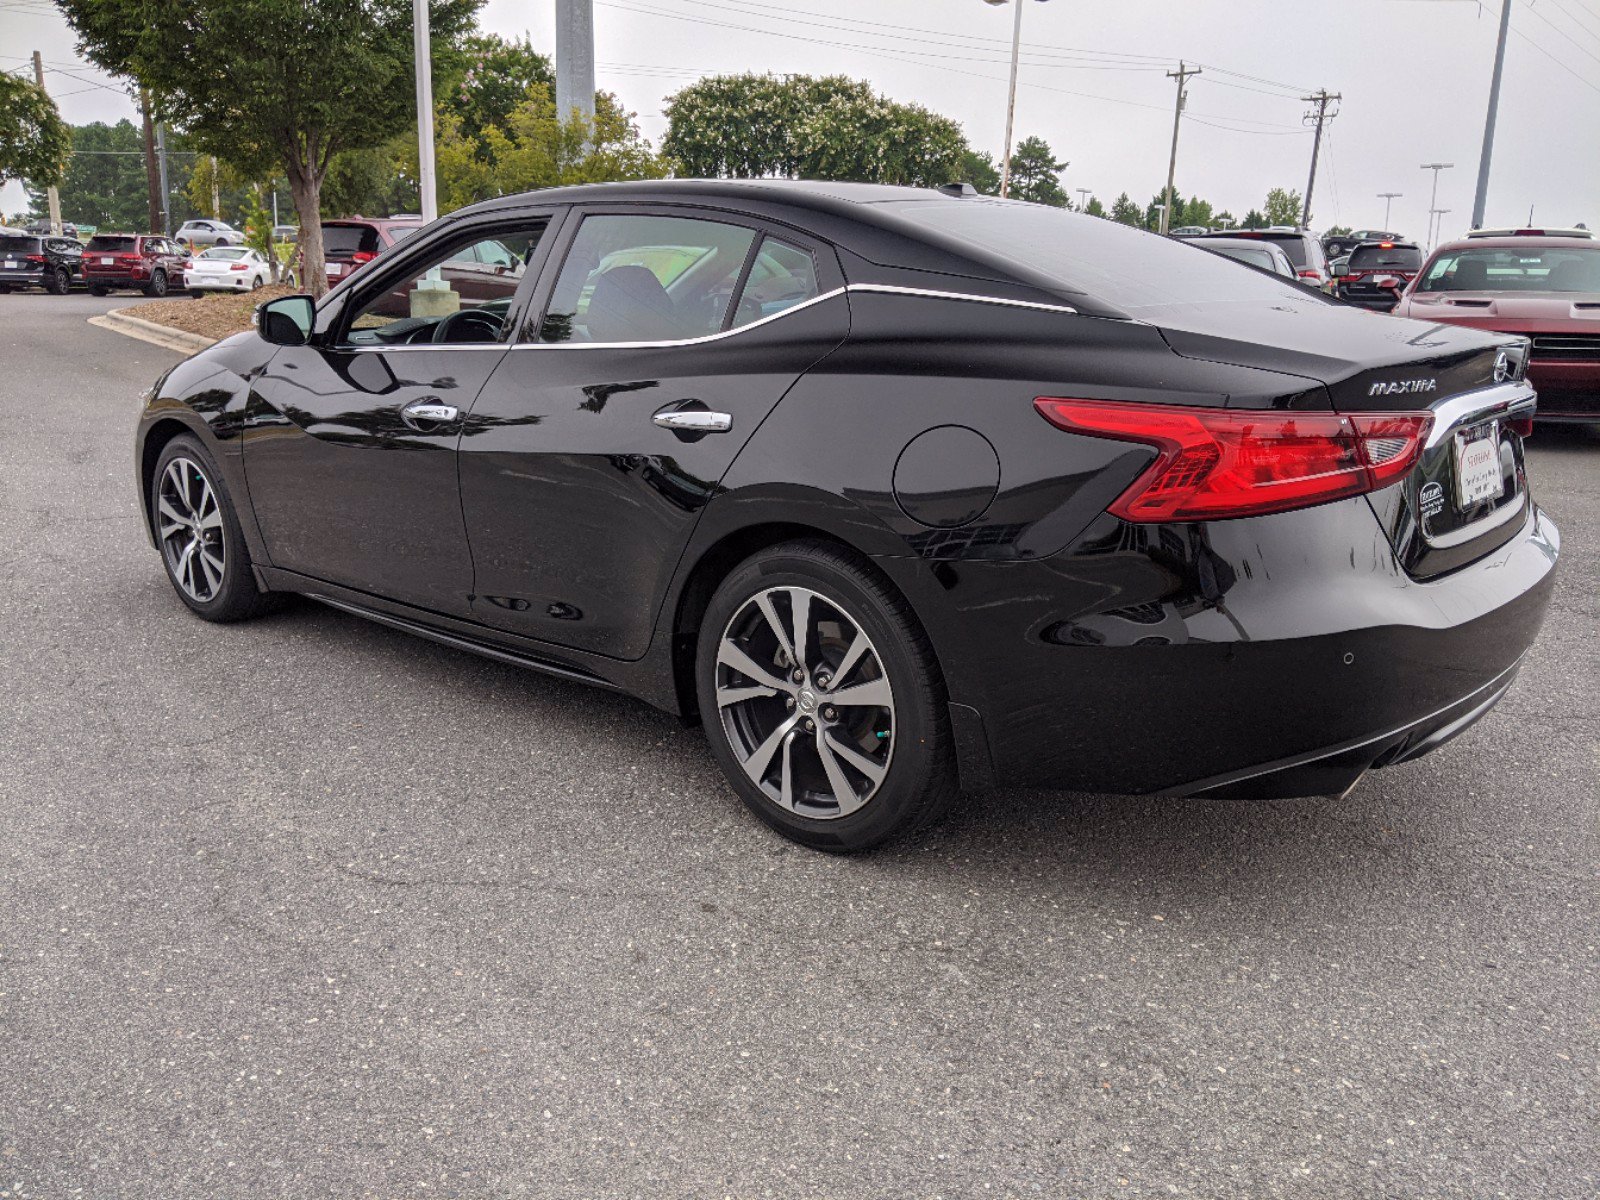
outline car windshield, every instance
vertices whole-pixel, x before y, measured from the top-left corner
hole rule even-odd
[[[248,252],[244,248],[224,247],[208,249],[198,257],[206,259],[220,259],[235,260],[244,258]]]
[[[1421,265],[1421,254],[1419,248],[1408,246],[1396,246],[1385,248],[1381,246],[1361,246],[1350,255],[1349,267],[1352,271],[1390,269],[1411,272],[1418,270]]]
[[[1560,247],[1474,248],[1442,251],[1430,264],[1417,290],[1424,292],[1465,291],[1522,291],[1600,293],[1600,247]]]
[[[136,239],[130,236],[100,235],[92,238],[88,244],[87,249],[94,251],[121,252],[130,252],[135,249]]]
[[[1064,284],[1125,310],[1177,303],[1211,303],[1222,299],[1253,301],[1306,298],[1306,294],[1284,280],[1239,270],[1238,265],[1202,249],[1205,240],[1175,240],[1107,220],[1039,205],[965,200],[958,202],[899,202],[884,206],[931,230],[1003,257],[1020,268],[1045,271]]]

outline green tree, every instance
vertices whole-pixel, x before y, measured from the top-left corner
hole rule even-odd
[[[1326,237],[1336,237],[1347,236],[1354,231],[1351,227],[1343,225],[1336,225],[1329,228],[1324,235]]]
[[[1238,221],[1229,210],[1224,210],[1214,215],[1213,219],[1215,226],[1221,228],[1229,228],[1237,226]]]
[[[1302,199],[1299,193],[1281,188],[1272,188],[1267,195],[1264,207],[1267,225],[1299,226],[1301,217]]]
[[[986,152],[979,152],[969,149],[964,155],[958,181],[970,183],[978,192],[987,195],[998,195],[1000,183],[1000,172],[991,155]]]
[[[970,148],[956,123],[916,105],[901,105],[876,94],[869,84],[842,77],[744,75],[705,78],[673,95],[664,107],[669,123],[661,151],[682,176],[750,178],[772,176],[868,181],[933,186],[957,180],[969,165]]]
[[[1100,218],[1107,218],[1109,214],[1102,202],[1095,196],[1091,195],[1084,207],[1083,211],[1088,215]]]
[[[72,145],[70,128],[61,118],[54,103],[43,90],[31,81],[0,71],[0,182],[27,179],[39,187],[55,186],[63,179]]]
[[[1012,156],[1010,193],[1014,198],[1057,207],[1068,207],[1068,198],[1060,183],[1060,174],[1070,164],[1055,160],[1054,154],[1047,142],[1035,135],[1018,142]]]
[[[412,5],[405,0],[198,0],[59,0],[59,6],[78,36],[81,52],[105,71],[135,79],[151,91],[158,114],[187,132],[198,150],[224,157],[247,175],[259,178],[283,168],[301,221],[306,283],[318,293],[326,287],[320,220],[321,188],[336,153],[380,145],[414,119]],[[481,0],[430,0],[431,30],[441,74],[450,75]]]
[[[1212,205],[1207,201],[1197,198],[1192,198],[1184,204],[1182,215],[1182,224],[1189,226],[1201,226],[1209,228],[1215,223],[1215,217]]]
[[[1252,209],[1247,212],[1239,227],[1246,229],[1262,229],[1267,227],[1270,223],[1265,215],[1258,210]]]
[[[442,212],[499,195],[559,185],[627,179],[659,178],[666,174],[666,165],[641,136],[634,116],[610,93],[597,93],[594,123],[575,112],[560,120],[549,85],[530,84],[523,102],[509,112],[504,126],[486,125],[477,139],[466,135],[459,117],[449,113],[440,114],[436,154]]]
[[[1110,211],[1110,216],[1113,221],[1132,226],[1138,226],[1144,224],[1144,216],[1140,209],[1131,199],[1128,193],[1124,190],[1115,200]]]
[[[341,152],[332,161],[323,185],[320,210],[325,217],[344,217],[358,214],[371,216],[420,211],[416,135],[408,129],[379,146]]]
[[[134,230],[143,226],[148,217],[147,188],[140,131],[126,118],[113,125],[99,122],[70,127],[72,156],[58,186],[63,215],[75,223],[106,229]],[[43,186],[35,179],[25,182],[30,202],[30,219],[42,218],[47,211]]]
[[[440,89],[437,107],[459,119],[462,132],[469,139],[480,139],[488,127],[507,130],[512,113],[524,103],[531,84],[542,84],[554,91],[554,71],[550,58],[534,49],[530,37],[507,39],[491,34],[476,34],[464,40],[462,51],[463,68],[459,77]]]
[[[1143,223],[1146,229],[1156,230],[1160,229],[1161,207],[1166,201],[1165,188],[1153,196],[1144,213]],[[1184,203],[1181,194],[1174,187],[1172,199],[1172,211],[1168,223],[1169,229],[1183,225]]]

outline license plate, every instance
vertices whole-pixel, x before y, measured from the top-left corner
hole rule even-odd
[[[114,257],[102,257],[100,260],[101,265],[113,265],[114,261]]]
[[[344,268],[339,264],[331,263],[326,265],[327,274],[331,276],[336,276],[342,274]]]
[[[1458,504],[1460,508],[1466,509],[1484,500],[1499,497],[1503,490],[1498,423],[1492,423],[1486,428],[1457,435],[1455,446],[1455,460]]]
[[[11,270],[17,269],[19,265],[18,261],[9,259],[4,261],[4,269]]]

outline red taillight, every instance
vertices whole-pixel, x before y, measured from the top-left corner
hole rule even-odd
[[[373,260],[377,256],[371,252],[358,251],[351,254],[351,258],[352,264],[357,267],[365,264]]]
[[[1389,249],[1394,247],[1394,242],[1380,242],[1380,248]]]
[[[46,257],[42,255],[27,255],[23,257],[26,262],[39,265],[45,265],[47,261]]]
[[[185,271],[191,271],[195,269],[195,262],[192,260],[186,260],[182,265],[182,269]]]
[[[1303,269],[1296,272],[1300,279],[1317,282],[1321,282],[1323,278],[1322,273],[1315,269]]]
[[[229,267],[230,271],[235,271],[242,272],[250,269],[248,264],[241,262],[234,262]]]
[[[1165,522],[1221,519],[1278,512],[1377,490],[1402,478],[1415,463],[1433,420],[1432,413],[1341,414],[1329,412],[1247,411],[1040,397],[1034,407],[1054,426],[1072,432],[1152,446],[1158,450],[1156,459],[1108,509],[1115,515],[1130,522]]]
[[[1534,418],[1530,416],[1523,416],[1509,419],[1507,424],[1511,431],[1520,438],[1525,439],[1532,436],[1534,429]]]

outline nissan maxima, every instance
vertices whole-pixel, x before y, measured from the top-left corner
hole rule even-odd
[[[257,325],[176,366],[154,386],[137,428],[135,460],[142,510],[179,601],[211,622],[255,617],[288,592],[466,651],[631,695],[702,726],[733,790],[782,835],[823,850],[863,850],[931,821],[964,793],[1016,785],[1185,796],[1260,798],[1343,794],[1369,771],[1417,759],[1469,727],[1506,693],[1541,625],[1553,584],[1560,534],[1531,496],[1522,453],[1536,401],[1524,378],[1527,340],[1448,324],[1373,317],[1309,288],[1179,242],[1088,216],[949,189],[768,181],[677,181],[583,186],[495,199],[437,220],[318,300],[299,295],[262,304]]]

